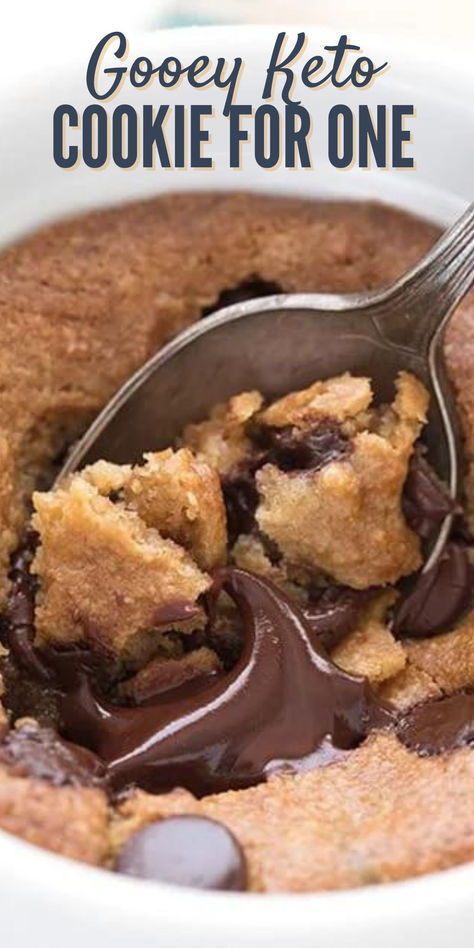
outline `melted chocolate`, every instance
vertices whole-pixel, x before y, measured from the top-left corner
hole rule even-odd
[[[422,572],[400,584],[402,596],[394,608],[392,626],[393,633],[400,638],[407,637],[424,638],[447,632],[457,624],[472,604],[474,575],[467,553],[467,547],[471,541],[464,519],[463,508],[450,496],[446,487],[439,479],[425,458],[423,448],[418,445],[412,457],[403,495],[403,509],[408,522],[425,542],[436,534],[447,515],[454,517],[450,540],[434,566],[426,573]]]
[[[33,646],[35,579],[29,575],[35,542],[31,537],[12,563],[12,589],[8,612],[8,640],[16,660],[33,676],[61,692],[62,733],[82,747],[62,739],[51,729],[35,728],[9,732],[0,749],[0,760],[18,771],[58,783],[103,783],[115,792],[135,783],[155,793],[183,785],[198,795],[249,786],[278,773],[305,771],[339,758],[358,745],[373,728],[395,726],[402,742],[420,754],[439,753],[474,741],[474,695],[458,695],[418,707],[397,722],[395,713],[377,703],[366,680],[345,674],[328,659],[324,646],[332,646],[353,627],[371,592],[329,587],[301,610],[268,581],[231,566],[217,571],[210,602],[210,630],[215,620],[217,599],[223,589],[234,599],[244,628],[244,648],[235,665],[227,672],[185,681],[158,694],[138,707],[121,707],[103,699],[100,656],[81,650],[41,652]],[[394,629],[397,634],[426,635],[442,631],[469,606],[472,574],[464,543],[450,543],[434,570],[418,577],[415,585],[395,610]],[[423,521],[441,519],[447,508],[431,494],[432,480],[424,493],[425,470],[416,488],[422,493]],[[177,603],[161,618],[165,623],[187,614],[187,603]]]
[[[296,769],[310,758],[315,766],[319,749],[327,760],[327,744],[344,750],[356,746],[374,726],[384,726],[392,721],[392,714],[375,702],[366,680],[343,673],[326,656],[323,649],[310,642],[310,631],[299,609],[270,583],[240,569],[226,568],[217,572],[214,594],[216,598],[223,588],[235,601],[245,623],[245,645],[239,661],[230,672],[189,694],[183,688],[148,707],[119,708],[101,700],[85,674],[80,674],[78,686],[64,698],[62,712],[65,735],[91,748],[107,763],[109,783],[115,790],[134,783],[152,791],[164,791],[181,784],[198,795],[249,786],[263,780],[276,766],[287,762]]]
[[[52,728],[40,727],[34,724],[25,724],[20,728],[9,731],[0,746],[0,762],[8,767],[11,772],[18,775],[27,775],[35,778],[48,780],[57,786],[68,784],[77,785],[88,785],[100,783],[104,775],[104,767],[101,761],[92,753],[86,749],[62,740]]]
[[[255,515],[259,500],[259,496],[255,483],[255,472],[249,468],[243,468],[222,479],[222,488],[226,510],[229,545],[233,545],[240,534],[248,534],[257,531]]]
[[[181,623],[197,617],[200,613],[200,607],[193,602],[183,600],[177,601],[165,604],[161,606],[156,610],[153,621],[156,626],[164,626],[168,627],[177,623]]]
[[[407,747],[421,755],[439,755],[472,744],[474,740],[474,694],[460,693],[418,706],[403,717],[397,728],[398,736]]]
[[[470,563],[466,547],[459,543],[449,542],[435,565],[426,573],[419,574],[396,605],[393,613],[392,630],[397,637],[423,638],[448,631],[454,627],[472,605],[474,572]]]
[[[412,528],[423,538],[428,538],[448,515],[462,516],[463,512],[461,507],[450,495],[446,487],[439,479],[430,465],[424,457],[422,449],[418,447],[411,458],[408,475],[404,486],[403,499],[403,506],[405,517]]]
[[[35,634],[35,598],[37,586],[36,578],[32,575],[30,570],[38,542],[38,535],[30,529],[26,535],[23,543],[12,559],[10,573],[11,587],[8,599],[6,615],[7,643],[17,664],[33,677],[40,680],[47,681],[51,679],[51,674],[33,645]]]
[[[247,868],[244,854],[234,835],[224,826],[218,822],[207,818],[194,816],[176,816],[150,824],[137,832],[128,840],[119,856],[116,867],[118,872],[150,880],[211,890],[245,891],[247,887]]]
[[[277,428],[263,425],[256,425],[250,433],[253,443],[263,454],[260,464],[271,463],[279,467],[281,471],[312,470],[317,471],[329,463],[340,460],[347,456],[352,449],[351,441],[342,433],[339,424],[326,419],[308,430],[300,431],[292,427]]]
[[[312,632],[326,649],[332,649],[353,629],[362,610],[373,595],[373,590],[357,590],[342,586],[330,586],[318,592],[313,591],[312,598],[308,604],[301,607],[305,619]]]
[[[267,281],[262,279],[256,275],[253,275],[233,287],[225,289],[220,293],[216,301],[209,307],[202,309],[202,318],[222,308],[241,302],[270,295],[280,294],[284,292],[280,284],[273,281]]]

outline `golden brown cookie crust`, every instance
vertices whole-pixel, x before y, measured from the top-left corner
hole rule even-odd
[[[89,864],[101,865],[105,862],[108,851],[108,807],[105,795],[102,791],[93,788],[68,786],[56,787],[44,780],[14,775],[0,765],[0,828],[46,849]]]

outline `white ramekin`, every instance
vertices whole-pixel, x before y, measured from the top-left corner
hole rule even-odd
[[[414,150],[417,161],[416,171],[329,171],[324,158],[323,135],[312,171],[261,171],[248,156],[241,171],[226,169],[226,119],[216,120],[213,148],[216,159],[214,171],[122,171],[110,166],[100,173],[81,167],[67,174],[53,164],[51,146],[52,110],[62,101],[82,107],[89,102],[84,80],[86,61],[98,37],[92,34],[89,45],[71,49],[70,35],[53,62],[29,61],[20,74],[2,76],[0,95],[0,195],[1,199],[0,240],[4,244],[48,220],[92,207],[173,190],[250,189],[281,194],[377,197],[444,223],[452,219],[473,196],[472,162],[474,147],[474,77],[449,52],[420,48],[422,40],[401,46],[384,37],[352,37],[377,61],[389,60],[392,68],[365,93],[337,93],[330,87],[300,95],[322,129],[328,109],[335,101],[416,105]],[[461,948],[471,948],[474,932],[474,863],[407,882],[344,892],[301,896],[266,896],[215,894],[140,882],[76,864],[0,832],[0,927],[11,948],[67,944],[69,948],[156,948],[202,948],[282,946],[348,948],[376,948],[382,940],[385,948],[412,948],[420,942],[443,948],[449,943]],[[166,31],[131,39],[131,55],[148,54],[155,62],[174,53],[188,64],[199,52],[228,59],[241,54],[246,63],[238,101],[259,103],[266,65],[278,28],[244,26]],[[167,98],[159,91],[133,94],[129,86],[110,105],[172,102],[211,102],[219,109],[223,98],[219,92],[188,94],[183,86]],[[309,31],[307,57],[339,34],[312,27]]]

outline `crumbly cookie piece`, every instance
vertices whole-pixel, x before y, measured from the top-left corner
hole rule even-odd
[[[404,644],[409,661],[428,675],[445,694],[450,694],[458,690],[472,686],[474,682],[474,611],[471,611],[455,630],[436,636],[423,639],[407,641]]]
[[[153,659],[143,668],[119,687],[119,697],[131,698],[137,705],[151,698],[184,685],[188,682],[202,678],[208,678],[222,671],[222,663],[215,652],[204,645],[189,652],[176,657],[166,657],[160,656]]]
[[[232,562],[238,567],[258,574],[279,586],[296,602],[305,603],[308,599],[308,593],[306,588],[293,582],[286,565],[283,561],[279,563],[272,563],[266,551],[262,540],[258,535],[250,534],[240,534],[232,548]]]
[[[357,588],[394,582],[417,569],[421,563],[419,539],[406,523],[401,506],[401,496],[413,447],[426,419],[428,395],[421,383],[412,375],[402,372],[397,381],[397,394],[392,407],[382,417],[377,431],[363,431],[354,435],[350,454],[319,469],[286,472],[271,464],[266,465],[255,475],[260,498],[255,517],[261,529],[275,542],[287,561],[313,574],[323,571],[338,582]]]
[[[441,869],[471,859],[474,855],[474,755],[468,750],[456,751],[446,757],[421,758],[405,749],[393,735],[378,734],[344,760],[306,774],[293,777],[275,777],[269,782],[247,790],[211,796],[198,801],[182,790],[159,798],[137,791],[120,805],[111,829],[112,848],[117,854],[131,834],[152,821],[176,814],[198,814],[218,820],[230,828],[243,847],[249,864],[251,888],[256,891],[275,892],[306,892],[330,889],[341,889],[377,882],[392,881]]]
[[[444,695],[449,695],[474,685],[474,611],[470,612],[456,628],[446,633],[415,640],[396,641],[390,631],[386,610],[394,600],[394,593],[389,591],[377,598],[367,609],[357,629],[348,635],[331,653],[332,659],[349,673],[366,675],[375,687],[380,698],[401,710],[407,710],[413,706]]]
[[[63,487],[49,493],[36,493],[34,497],[35,513],[33,523],[40,536],[40,544],[32,568],[40,580],[40,595],[36,610],[36,636],[38,645],[85,643],[118,657],[149,657],[160,630],[177,627],[188,629],[200,624],[203,616],[196,600],[210,586],[210,578],[200,570],[187,551],[170,539],[164,539],[156,530],[147,527],[136,512],[103,496],[88,480],[77,474]]]
[[[199,458],[203,458],[223,476],[227,475],[247,459],[252,450],[252,445],[246,433],[247,425],[260,409],[263,403],[263,396],[257,390],[238,394],[225,403],[216,406],[212,411],[209,419],[201,423],[188,425],[184,432],[184,441],[195,451]]]
[[[133,466],[125,464],[121,465],[106,461],[102,459],[86,467],[81,470],[81,476],[93,486],[103,496],[107,497],[120,495],[130,478]],[[69,479],[65,480],[67,484]]]
[[[103,460],[98,461],[84,469],[80,474],[104,496],[117,496],[125,502],[128,508],[136,511],[147,526],[157,529],[164,538],[171,538],[188,550],[202,569],[211,569],[225,560],[227,539],[225,508],[218,474],[216,470],[203,460],[198,460],[187,447],[176,451],[169,449],[144,455],[144,463],[135,466],[114,464]]]
[[[236,566],[256,573],[280,585],[286,580],[286,574],[279,566],[272,563],[265,550],[261,539],[259,536],[251,534],[241,534],[237,539],[232,549],[232,559]]]
[[[294,426],[302,429],[315,425],[320,420],[331,419],[337,422],[342,422],[349,418],[353,418],[370,406],[373,396],[370,379],[362,377],[355,377],[348,373],[326,380],[319,380],[304,390],[293,392],[274,402],[259,415],[259,422],[274,427]]]
[[[401,711],[407,711],[416,705],[432,699],[441,698],[442,692],[436,683],[426,672],[407,661],[403,669],[389,679],[384,681],[378,690],[378,696],[382,701],[390,704]]]
[[[123,488],[125,502],[136,510],[146,525],[157,529],[163,537],[173,539],[190,552],[201,569],[209,570],[225,561],[227,540],[225,507],[217,471],[208,464],[197,459],[189,449],[184,448],[175,452],[170,449],[145,456],[145,465],[134,467]]]
[[[355,630],[345,637],[331,653],[332,660],[348,673],[365,676],[375,686],[397,675],[404,669],[407,659],[401,643],[396,641],[387,625],[387,610],[396,598],[393,592],[386,592],[377,597],[365,610]]]
[[[446,633],[421,639],[406,640],[402,643],[406,659],[405,668],[397,674],[383,682],[378,692],[380,698],[404,710],[428,700],[471,688],[474,684],[474,609],[454,629]]]

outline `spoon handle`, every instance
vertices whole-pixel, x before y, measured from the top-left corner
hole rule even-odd
[[[434,336],[443,327],[452,312],[474,283],[474,202],[450,229],[446,231],[431,250],[387,292],[386,305],[391,314],[384,319],[384,334],[393,340],[408,342],[409,346],[425,355]]]

